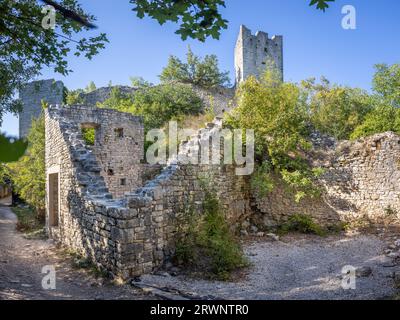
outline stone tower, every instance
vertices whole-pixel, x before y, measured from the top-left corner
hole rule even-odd
[[[23,109],[19,116],[19,134],[20,138],[26,137],[31,127],[32,119],[37,118],[40,116],[42,109],[42,100],[50,104],[63,104],[63,92],[64,86],[61,81],[56,81],[53,79],[48,80],[41,80],[28,83],[24,88],[20,90],[19,95],[23,105]]]
[[[239,34],[235,49],[235,61],[236,85],[245,80],[252,75],[258,77],[265,72],[266,68],[276,67],[277,70],[282,81],[283,81],[283,36],[274,36],[270,39],[267,33],[258,31],[255,35],[252,35],[251,31],[243,25],[241,25]]]

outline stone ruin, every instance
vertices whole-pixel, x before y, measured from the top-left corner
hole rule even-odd
[[[117,111],[80,106],[51,106],[45,110],[46,134],[47,217],[46,224],[50,237],[89,258],[100,267],[125,278],[150,272],[163,264],[164,260],[173,254],[175,235],[182,215],[193,205],[196,211],[201,212],[205,193],[199,181],[201,175],[213,177],[213,183],[223,208],[232,224],[247,218],[251,211],[249,202],[248,177],[236,175],[235,167],[228,165],[182,165],[179,161],[179,156],[188,156],[192,148],[209,139],[217,131],[221,129],[222,122],[219,118],[200,131],[181,149],[177,160],[164,168],[155,178],[145,182],[141,177],[145,172],[154,168],[143,164],[143,125],[140,118]],[[86,146],[80,130],[89,126],[96,128],[95,146]],[[115,170],[110,175],[110,169]]]
[[[319,180],[324,193],[321,198],[304,200],[297,204],[292,196],[278,180],[275,189],[265,197],[259,198],[250,188],[250,177],[237,175],[233,165],[197,165],[180,163],[180,156],[187,156],[192,148],[198,148],[222,127],[222,120],[218,118],[189,139],[180,150],[178,158],[162,169],[143,164],[143,125],[140,118],[116,111],[82,106],[51,106],[45,110],[46,132],[47,226],[50,237],[88,257],[100,267],[125,278],[148,273],[160,267],[174,252],[174,241],[183,217],[191,205],[201,215],[204,192],[199,180],[204,176],[212,177],[212,182],[230,225],[237,230],[248,220],[256,221],[259,228],[270,228],[285,222],[292,215],[297,213],[308,214],[321,225],[334,226],[341,222],[357,219],[369,219],[377,222],[398,217],[400,206],[400,137],[392,132],[380,134],[353,142],[342,142],[325,150],[316,144],[315,152],[320,154],[314,165],[324,167],[326,171]],[[89,126],[96,129],[95,146],[86,146],[80,130]],[[143,178],[149,170],[153,172],[153,177],[148,180]]]
[[[99,89],[87,96],[85,105],[61,106],[59,90],[51,92],[56,102],[45,110],[46,134],[46,226],[50,237],[65,246],[89,258],[100,268],[116,275],[127,278],[151,272],[164,264],[174,253],[176,235],[184,217],[190,208],[201,214],[205,193],[200,181],[204,177],[210,178],[226,217],[233,229],[238,230],[248,228],[250,222],[262,229],[274,228],[285,222],[294,214],[307,214],[324,227],[358,219],[366,219],[377,222],[398,220],[400,209],[400,137],[392,132],[380,134],[353,142],[338,142],[315,133],[311,138],[314,144],[314,150],[311,159],[314,166],[324,168],[325,172],[319,180],[323,196],[313,199],[307,198],[298,203],[277,177],[275,189],[264,197],[260,197],[252,190],[249,176],[238,176],[233,165],[216,164],[203,165],[183,164],[179,156],[187,156],[191,149],[201,149],[205,141],[221,130],[222,120],[218,117],[194,135],[181,147],[178,158],[164,166],[146,164],[144,160],[144,132],[142,118],[111,110],[95,108],[95,102],[106,98],[110,90]],[[252,36],[250,31],[242,27],[236,50],[237,67],[242,72],[251,64],[253,69],[248,69],[249,74],[259,75],[256,66],[262,66],[267,54],[273,53],[283,73],[281,39],[271,40],[265,35]],[[207,104],[211,95],[217,107],[216,114],[222,114],[232,107],[233,89],[217,89],[213,92],[197,89],[197,93]],[[46,92],[36,91],[29,96],[22,94],[25,106],[30,103],[33,107],[26,108],[27,114],[20,118],[23,126],[40,100],[46,97]],[[241,52],[241,46],[252,40],[252,46],[260,37],[275,47],[269,48],[261,55],[252,47]],[[95,142],[93,146],[86,145],[82,135],[82,128],[95,128]],[[239,60],[246,51],[247,61]],[[237,80],[245,79],[246,75],[242,73]]]

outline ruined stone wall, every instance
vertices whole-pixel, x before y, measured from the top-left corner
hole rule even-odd
[[[98,103],[102,103],[106,100],[110,98],[112,91],[113,90],[118,89],[122,95],[129,95],[134,93],[138,88],[131,87],[127,86],[107,86],[109,87],[105,87],[99,88],[89,93],[82,93],[78,96],[83,100],[83,105],[90,107],[96,107]]]
[[[28,83],[24,88],[20,90],[19,95],[23,105],[23,110],[19,114],[19,137],[26,137],[31,127],[32,119],[39,117],[42,111],[42,100],[50,104],[62,104],[63,102],[64,87],[62,81],[56,81],[53,79],[48,80],[41,80]]]
[[[71,108],[59,107],[50,107],[45,112],[46,130],[47,229],[50,236],[66,246],[89,258],[99,267],[125,278],[149,272],[162,265],[163,261],[173,253],[175,236],[182,215],[186,213],[190,206],[201,214],[204,192],[199,182],[199,177],[211,177],[221,203],[232,226],[250,215],[249,194],[247,177],[236,176],[235,168],[229,166],[209,165],[200,166],[179,164],[179,158],[164,169],[159,175],[144,186],[120,199],[113,199],[99,167],[99,162],[94,152],[84,143],[80,129],[80,121],[87,121],[91,117],[71,116]],[[55,193],[50,189],[50,175],[58,173],[58,219],[52,218],[51,196]],[[209,139],[206,133],[220,128],[216,127],[206,132],[202,131],[201,139]],[[189,150],[183,147],[182,152]],[[192,145],[196,145],[196,141],[192,141]]]
[[[340,222],[359,220],[369,221],[378,223],[400,218],[400,137],[393,133],[384,133],[352,142],[346,141],[341,143],[323,156],[315,165],[323,167],[326,171],[318,181],[323,191],[321,198],[303,200],[299,203],[294,202],[294,195],[286,189],[282,182],[277,181],[277,187],[265,197],[255,199],[254,204],[258,212],[257,218],[259,222],[266,226],[276,226],[286,221],[292,214],[306,214],[311,216],[322,225],[334,225]]]
[[[235,89],[233,88],[219,87],[207,89],[195,86],[192,86],[194,91],[204,103],[205,107],[210,109],[214,112],[215,116],[219,116],[225,114],[223,113],[228,112],[234,107]]]
[[[96,130],[94,146],[90,147],[96,158],[101,174],[104,179],[109,192],[116,198],[120,198],[126,193],[134,190],[142,185],[142,170],[141,161],[144,157],[144,131],[142,119],[127,113],[122,113],[112,110],[94,108],[82,106],[71,106],[60,110],[62,117],[71,122],[76,124],[81,128],[92,127]]]
[[[274,36],[270,39],[267,33],[263,32],[258,32],[254,35],[252,35],[251,30],[242,25],[240,30],[235,49],[235,58],[236,84],[237,84],[245,80],[252,75],[259,77],[263,74],[268,67],[271,67],[271,62],[274,63],[274,67],[278,70],[282,80],[284,72],[283,67],[283,36]]]

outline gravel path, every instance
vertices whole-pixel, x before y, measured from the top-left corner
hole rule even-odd
[[[182,276],[174,277],[162,272],[164,276],[146,275],[141,278],[141,284],[162,288],[166,287],[204,297],[211,296],[224,299],[377,299],[392,297],[396,294],[393,280],[390,276],[394,273],[400,274],[400,266],[384,255],[385,248],[396,239],[393,235],[381,237],[373,235],[360,235],[352,237],[338,236],[323,238],[300,235],[290,235],[275,243],[264,239],[248,242],[244,245],[245,251],[252,265],[241,278],[234,282],[220,282],[190,279]],[[15,230],[16,217],[9,208],[0,205],[0,299],[147,299],[155,297],[145,295],[128,285],[117,286],[95,278],[89,271],[72,268],[71,258],[62,254],[51,241],[35,240],[28,240]],[[371,276],[356,278],[356,290],[344,290],[341,286],[341,269],[348,264],[357,268],[368,267],[372,270]],[[44,290],[41,285],[43,275],[41,271],[44,265],[54,265],[57,273],[56,290]]]
[[[291,235],[278,242],[257,241],[245,245],[245,251],[252,264],[245,279],[227,283],[188,279],[182,276],[177,277],[152,275],[142,277],[142,282],[152,285],[177,289],[183,292],[189,292],[202,297],[210,295],[225,299],[255,299],[259,300],[302,299],[335,299],[380,299],[392,297],[396,294],[393,280],[390,276],[395,272],[400,272],[400,266],[394,264],[383,254],[388,243],[373,235],[364,235],[352,237],[338,236],[323,238],[300,235]],[[360,277],[356,279],[356,290],[342,290],[342,279],[341,270],[346,264],[357,268],[370,267],[373,273],[367,277]]]
[[[62,253],[51,241],[35,240],[28,240],[15,230],[16,218],[10,208],[0,205],[0,299],[14,300],[27,299],[75,299],[79,300],[110,299],[151,299],[128,285],[115,286],[95,277],[86,270],[72,268],[71,258]],[[56,290],[43,290],[42,285],[42,280],[45,275],[40,272],[45,265],[54,265],[56,270]]]

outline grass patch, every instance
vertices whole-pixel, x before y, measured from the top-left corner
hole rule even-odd
[[[327,231],[316,223],[314,221],[310,216],[302,214],[296,214],[291,216],[287,222],[282,225],[279,229],[279,234],[286,234],[290,232],[298,232],[306,234],[314,234],[320,236],[327,236]]]
[[[108,278],[108,272],[105,270],[101,269],[95,265],[91,259],[83,256],[79,253],[75,251],[70,249],[66,249],[65,251],[64,249],[64,254],[72,259],[71,263],[73,268],[78,269],[83,269],[88,271],[96,278]]]
[[[17,222],[16,229],[20,232],[24,233],[26,237],[31,239],[38,238],[46,238],[44,228],[45,223],[43,220],[39,219],[34,209],[30,207],[11,207],[12,211],[16,214],[18,220]]]
[[[210,278],[227,281],[231,278],[231,273],[240,268],[247,266],[248,262],[243,253],[241,247],[230,228],[220,208],[219,202],[215,195],[207,191],[203,204],[204,212],[201,217],[196,217],[194,210],[190,209],[185,215],[184,226],[179,235],[176,246],[175,260],[179,265],[183,265]]]

